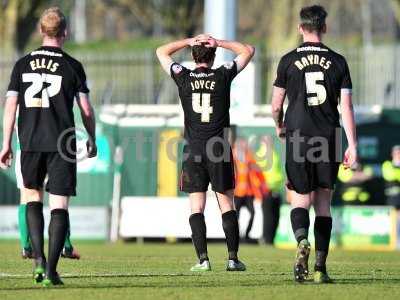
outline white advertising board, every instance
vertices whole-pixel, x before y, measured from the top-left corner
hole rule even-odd
[[[69,211],[71,227],[71,235],[73,239],[82,239],[105,240],[108,236],[108,212],[106,207],[71,207]],[[2,206],[0,210],[0,239],[14,239],[19,237],[18,228],[18,206]],[[46,238],[48,230],[47,227],[49,223],[50,213],[47,207],[44,209],[45,225],[45,232]]]

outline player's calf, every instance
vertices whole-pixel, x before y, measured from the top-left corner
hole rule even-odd
[[[328,254],[332,227],[332,218],[327,216],[317,216],[315,219],[314,228],[315,242],[316,254],[314,281],[317,283],[328,283],[332,282],[327,273],[326,266],[326,262]]]
[[[63,248],[67,231],[68,225],[68,211],[64,209],[57,208],[51,210],[51,218],[49,226],[49,249],[47,269],[47,273],[52,277],[56,278],[59,277],[53,274],[57,274],[57,266],[60,255]],[[52,203],[49,204],[52,205]]]
[[[206,227],[205,221],[203,213],[195,213],[190,216],[189,221],[192,232],[192,238],[193,244],[195,248],[197,256],[199,260],[199,263],[192,267],[190,271],[210,271],[211,267],[209,261],[207,248]]]

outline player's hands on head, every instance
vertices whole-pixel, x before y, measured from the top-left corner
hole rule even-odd
[[[201,42],[200,42],[202,38],[201,36],[203,35],[199,35],[195,37],[189,39],[189,45],[190,47],[199,46],[201,45]]]
[[[353,170],[357,167],[358,159],[357,148],[355,147],[348,147],[345,152],[344,155],[343,164],[345,169],[347,169],[349,168]]]
[[[210,36],[205,43],[205,47],[212,48],[217,48],[218,46],[216,39],[214,39],[214,38]]]
[[[89,139],[86,143],[88,158],[92,158],[97,156],[97,146],[94,140],[93,139]]]
[[[205,47],[216,48],[217,46],[217,41],[211,36],[207,34],[201,34],[191,39],[190,44],[191,48],[192,47],[196,45],[205,45]]]
[[[5,169],[7,169],[11,167],[13,156],[13,152],[11,148],[3,148],[0,153],[0,168]]]

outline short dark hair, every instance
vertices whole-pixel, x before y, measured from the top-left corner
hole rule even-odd
[[[300,12],[301,27],[306,30],[310,32],[312,32],[317,31],[315,32],[320,33],[324,30],[323,29],[326,24],[326,18],[328,14],[325,9],[325,8],[319,5],[315,5],[311,6],[303,7]]]
[[[203,45],[196,45],[192,47],[192,55],[195,62],[196,63],[209,63],[213,61],[215,57],[216,49],[217,48],[206,47],[202,44]]]

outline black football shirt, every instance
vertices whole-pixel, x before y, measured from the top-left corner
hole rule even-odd
[[[232,81],[238,73],[236,61],[233,61],[223,65],[216,69],[202,67],[190,70],[179,64],[173,63],[170,68],[170,73],[179,89],[179,94],[184,113],[184,136],[186,141],[190,144],[202,144],[207,142],[210,138],[218,136],[223,137],[224,128],[230,128],[230,118],[229,114],[230,102],[230,87]]]
[[[80,94],[88,94],[89,90],[86,83],[86,76],[82,64],[64,52],[60,48],[43,46],[23,57],[17,61],[13,69],[8,89],[7,96],[17,96],[19,108],[18,125],[18,135],[22,151],[47,152],[56,152],[58,139],[63,136],[62,145],[69,138],[75,136],[72,129],[75,125],[73,111],[74,98]]]
[[[274,85],[285,89],[288,97],[288,106],[284,120],[285,126],[288,131],[300,130],[300,133],[307,136],[331,136],[335,133],[335,129],[340,126],[338,109],[337,109],[342,89],[347,89],[351,93],[352,85],[351,78],[348,66],[344,57],[330,49],[321,43],[303,43],[297,48],[282,57],[279,63],[277,71],[277,76]]]

